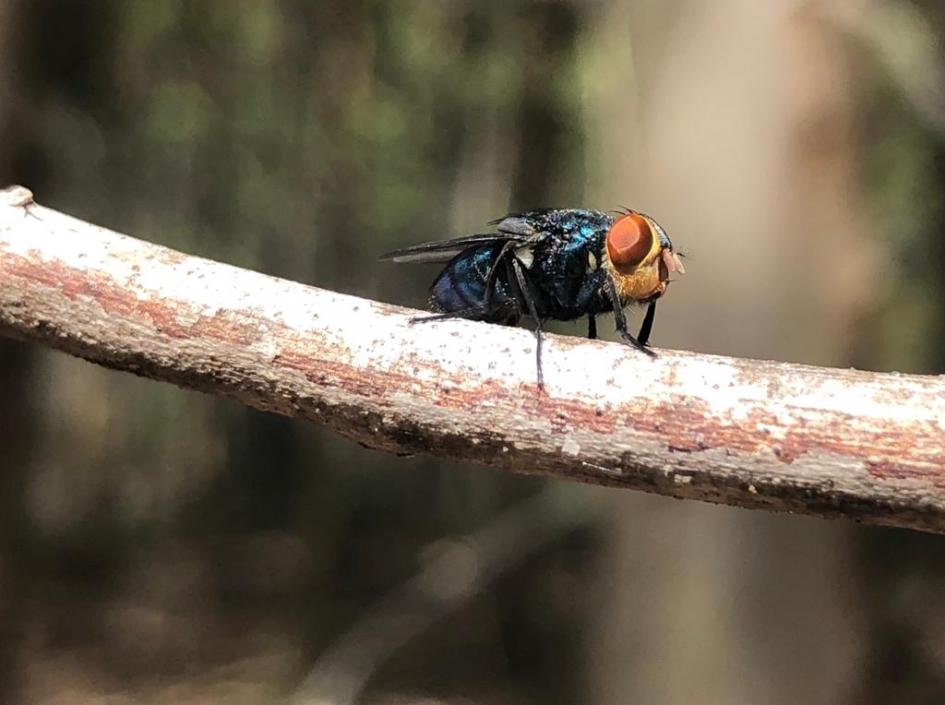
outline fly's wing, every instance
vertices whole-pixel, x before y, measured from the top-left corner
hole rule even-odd
[[[496,226],[496,232],[476,234],[440,241],[425,243],[383,254],[380,259],[403,263],[446,263],[469,247],[499,242],[504,243],[511,241],[522,246],[533,245],[546,235],[541,226],[543,216],[552,212],[551,209],[538,209],[520,213],[513,213],[488,223]]]
[[[533,241],[540,236],[542,230],[540,221],[542,217],[552,212],[552,209],[543,208],[519,213],[511,213],[489,223],[496,226],[498,231],[517,238],[523,238],[527,241]]]
[[[521,240],[523,244],[527,242],[528,238],[518,234],[501,232],[480,234],[459,237],[447,240],[425,243],[394,251],[381,255],[380,260],[391,260],[398,263],[446,263],[463,251],[473,246],[498,242],[517,241]]]

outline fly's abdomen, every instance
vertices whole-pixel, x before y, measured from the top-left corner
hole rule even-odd
[[[491,297],[487,297],[487,284],[490,272],[502,247],[500,243],[466,249],[451,260],[437,278],[431,287],[432,303],[437,310],[447,313],[462,313],[478,312],[487,320],[506,318],[512,301],[507,283],[507,277],[501,265],[494,278]]]

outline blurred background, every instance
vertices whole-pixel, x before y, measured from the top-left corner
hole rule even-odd
[[[435,270],[378,263],[379,252],[421,241],[473,232],[509,210],[536,206],[633,207],[653,214],[689,255],[687,275],[662,302],[653,341],[656,346],[829,365],[925,373],[945,373],[945,9],[936,0],[505,0],[236,0],[232,2],[0,0],[0,184],[23,183],[45,205],[170,247],[296,280],[394,303],[422,306]],[[765,514],[500,474],[479,468],[379,455],[307,425],[97,367],[30,345],[0,340],[0,703],[593,703],[940,703],[945,701],[945,538]],[[582,335],[580,323],[557,330]]]

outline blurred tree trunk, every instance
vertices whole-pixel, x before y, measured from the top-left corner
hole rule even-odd
[[[661,306],[654,343],[728,354],[825,364],[845,364],[850,332],[843,328],[862,305],[870,258],[859,207],[858,161],[862,152],[855,129],[857,68],[840,41],[786,0],[758,4],[750,0],[651,2],[625,1],[608,5],[598,18],[605,41],[596,47],[605,80],[601,115],[589,115],[604,165],[599,192],[605,202],[622,202],[654,213],[691,257],[688,277]],[[699,702],[834,703],[849,699],[863,656],[856,584],[851,576],[851,536],[859,529],[797,518],[767,516],[641,497],[618,497],[617,520],[600,607],[600,629],[591,643],[589,676],[599,703],[646,702],[654,705]]]
[[[23,489],[32,433],[31,416],[25,412],[31,362],[31,346],[0,339],[0,459],[0,702],[14,702],[18,688],[17,648],[22,641],[19,599],[22,595],[21,565],[25,554],[22,544],[24,521]],[[13,180],[14,166],[17,156],[14,152],[18,143],[14,111],[18,109],[16,78],[21,43],[16,41],[18,12],[21,3],[16,0],[0,0],[0,135],[4,136],[0,149],[0,184],[5,185]]]

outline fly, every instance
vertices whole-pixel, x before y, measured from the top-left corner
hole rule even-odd
[[[686,271],[665,230],[648,215],[627,209],[615,215],[592,210],[576,209],[543,209],[508,215],[491,223],[496,231],[421,244],[387,253],[380,258],[401,262],[422,262],[446,264],[431,286],[431,315],[413,320],[424,321],[458,317],[513,326],[525,315],[535,322],[538,387],[543,387],[542,354],[543,322],[548,319],[566,321],[588,317],[588,338],[597,338],[596,315],[612,311],[621,339],[651,357],[656,355],[647,345],[652,330],[657,300],[665,293],[672,274]],[[624,308],[634,304],[647,306],[638,335],[629,332]]]

